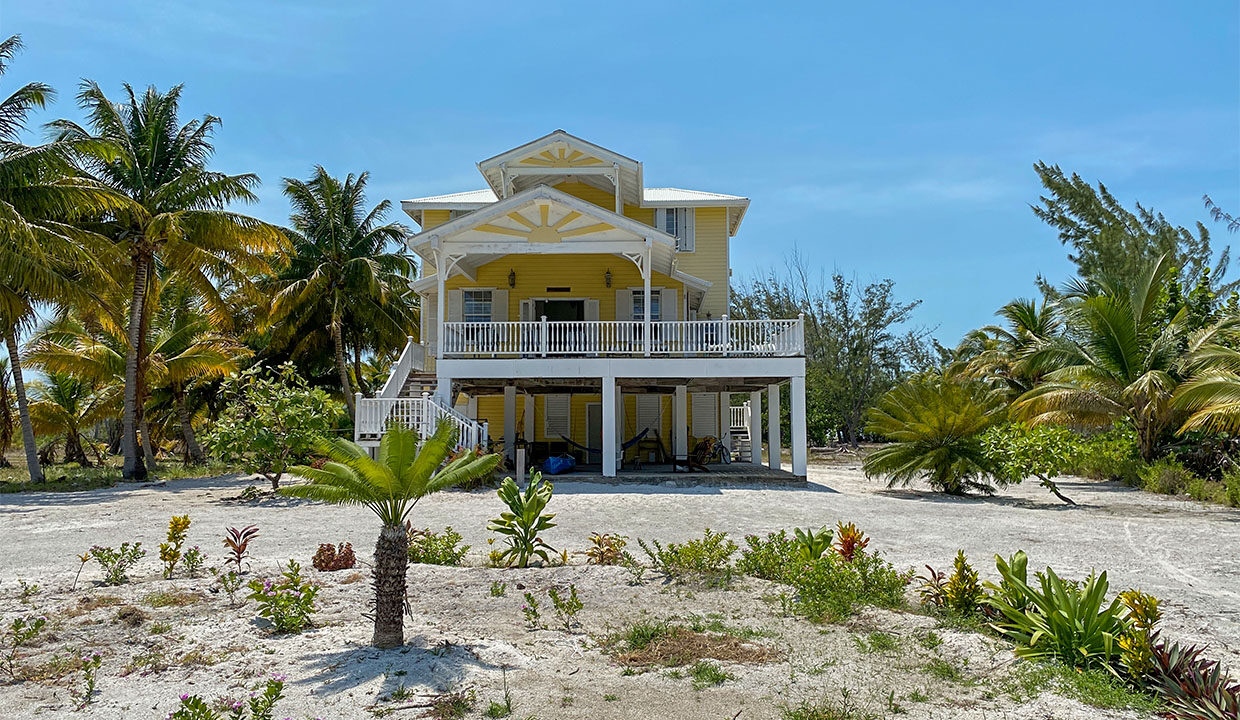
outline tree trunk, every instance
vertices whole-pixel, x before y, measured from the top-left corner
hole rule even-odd
[[[156,459],[151,441],[149,424],[144,414],[140,410],[139,419],[140,435],[141,445],[145,462],[145,466],[149,472],[153,472],[156,468]]]
[[[369,395],[369,389],[363,379],[361,367],[361,342],[359,338],[355,343],[353,355],[353,361],[354,379],[357,385],[357,390],[365,395]]]
[[[16,340],[16,329],[6,335],[5,339],[10,359],[10,365],[21,424],[23,443],[31,482],[44,482],[44,477],[38,457],[38,451],[32,426],[22,372],[18,346]]]
[[[139,457],[137,431],[138,427],[139,374],[138,370],[142,322],[149,267],[147,258],[139,252],[134,259],[134,277],[127,331],[129,344],[126,357],[121,440],[123,459],[122,477],[127,480],[146,480],[147,468]]]
[[[82,467],[91,467],[91,464],[82,446],[80,436],[76,428],[71,428],[66,435],[65,444],[65,463],[76,462]]]
[[[184,392],[178,389],[175,398],[186,450],[185,457],[187,464],[202,464],[205,460],[205,456],[201,447],[197,441],[192,425],[192,419],[187,404]]]
[[[341,386],[345,401],[350,417],[353,418],[355,414],[354,399],[349,379],[341,326],[339,316],[332,318],[331,327],[331,334],[333,339],[336,363],[340,378]]]
[[[376,546],[374,567],[372,579],[375,592],[375,605],[373,645],[380,648],[392,648],[404,645],[403,622],[406,595],[407,537],[404,527],[398,526],[383,526]]]
[[[1046,476],[1038,475],[1038,478],[1041,484],[1049,490],[1058,498],[1065,503],[1073,506],[1077,505],[1074,501],[1062,494],[1055,482]]]

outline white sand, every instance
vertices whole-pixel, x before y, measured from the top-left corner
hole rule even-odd
[[[271,637],[254,617],[253,603],[235,610],[203,580],[160,580],[156,553],[170,514],[191,514],[190,544],[199,544],[218,561],[223,527],[258,524],[253,575],[273,574],[277,562],[292,556],[307,565],[317,543],[351,541],[363,561],[369,555],[378,525],[366,511],[273,498],[254,504],[224,502],[247,483],[235,477],[69,494],[0,495],[0,543],[9,550],[0,565],[0,620],[31,612],[51,615],[55,631],[28,654],[27,663],[45,662],[53,656],[97,647],[105,655],[99,696],[82,717],[163,718],[181,692],[233,695],[272,671],[289,675],[291,684],[276,717],[367,718],[379,698],[403,684],[421,693],[468,687],[478,694],[478,713],[499,696],[503,666],[517,702],[516,717],[634,717],[777,718],[780,704],[850,692],[860,706],[886,715],[889,691],[911,718],[1139,717],[1132,713],[1103,713],[1048,694],[1018,707],[1001,692],[1011,652],[985,637],[936,630],[947,642],[929,651],[913,639],[925,617],[871,611],[850,625],[821,627],[781,615],[770,585],[753,580],[732,591],[629,585],[625,571],[580,566],[524,571],[414,566],[409,577],[415,616],[406,627],[411,645],[399,652],[368,649],[369,625],[360,615],[369,595],[368,582],[341,583],[350,573],[309,574],[324,584],[318,628],[296,637]],[[560,482],[551,505],[560,525],[545,535],[553,545],[580,551],[592,530],[667,540],[687,540],[707,526],[736,535],[854,520],[896,566],[948,565],[957,548],[963,548],[987,576],[993,576],[992,553],[1026,549],[1035,568],[1049,563],[1067,577],[1107,568],[1115,590],[1135,584],[1165,600],[1167,634],[1213,645],[1211,653],[1235,665],[1240,652],[1240,512],[1140,493],[1109,483],[1066,481],[1061,487],[1083,506],[1067,509],[1034,484],[1014,489],[992,500],[947,499],[922,491],[890,491],[864,479],[855,467],[815,466],[808,490],[629,487]],[[760,627],[774,635],[763,641],[787,653],[778,663],[724,667],[737,678],[702,692],[661,672],[626,677],[591,638],[643,616],[658,618],[718,612],[730,626]],[[479,553],[486,547],[485,521],[500,511],[493,491],[442,494],[418,505],[414,524],[436,528],[451,523]],[[534,591],[573,582],[585,603],[581,632],[526,631],[521,624],[519,583]],[[137,539],[151,552],[134,576],[140,582],[120,588],[95,588],[100,571],[90,564],[77,591],[69,592],[78,554],[93,544],[115,545]],[[66,680],[0,686],[0,717],[59,716],[70,706]],[[149,675],[119,673],[136,656],[156,646],[175,659],[197,648],[215,656],[211,665],[180,665]],[[114,622],[115,606],[71,617],[65,611],[87,596],[115,596],[144,608],[152,620],[135,630]],[[147,594],[171,588],[197,589],[208,599],[186,608],[151,609],[142,602]],[[861,653],[851,636],[881,628],[901,636],[901,650],[891,655]],[[934,655],[965,668],[973,684],[957,685],[931,679],[921,666]],[[18,577],[44,586],[27,607],[16,598]],[[491,598],[488,587],[498,578],[510,584],[506,598]],[[172,632],[154,637],[146,629],[154,621],[172,622]],[[398,717],[418,717],[420,710],[398,710]],[[909,700],[914,691],[929,694],[929,701]]]

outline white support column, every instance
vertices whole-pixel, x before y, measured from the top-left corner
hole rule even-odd
[[[437,379],[437,386],[435,396],[442,404],[448,407],[452,407],[452,378],[440,374]]]
[[[508,385],[503,388],[504,416],[504,457],[515,460],[516,422],[516,386]]]
[[[807,477],[807,458],[808,454],[806,420],[805,381],[804,376],[793,376],[790,384],[791,406],[791,439],[792,473],[799,477]]]
[[[526,393],[523,409],[524,417],[524,439],[526,443],[533,443],[535,436],[535,395]]]
[[[623,393],[618,381],[615,390],[615,411],[616,433],[615,431],[617,454],[617,468],[621,469],[623,465],[623,450],[625,419]]]
[[[688,430],[687,407],[687,386],[680,385],[675,388],[673,404],[673,453],[676,458],[683,459],[688,457]]]
[[[644,301],[643,324],[643,347],[645,356],[650,356],[652,340],[651,335],[651,257],[652,247],[650,238],[646,238],[646,247],[642,266]],[[663,311],[661,307],[661,315]]]
[[[437,325],[435,329],[436,345],[435,355],[437,359],[443,357],[444,335],[444,326],[446,307],[445,292],[445,279],[446,269],[444,265],[444,254],[436,249],[434,253],[437,284],[437,313],[435,319]]]
[[[603,477],[613,477],[617,476],[616,457],[616,422],[617,416],[616,401],[617,395],[615,377],[603,377],[601,390],[602,406],[602,445]]]
[[[776,384],[768,385],[768,467],[777,470],[781,469],[780,424],[780,386]]]
[[[718,411],[719,427],[719,438],[720,442],[730,453],[732,448],[730,419],[731,415],[730,394],[722,391],[719,395]]]
[[[613,163],[613,179],[615,194],[615,213],[619,215],[623,215],[623,206],[621,186],[621,173],[618,163]]]
[[[761,424],[762,410],[762,391],[751,391],[750,396],[750,407],[749,430],[751,450],[751,462],[756,465],[762,465],[762,449],[763,445]]]

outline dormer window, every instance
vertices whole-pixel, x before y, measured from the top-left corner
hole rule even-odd
[[[679,219],[683,217],[683,209],[669,209],[664,211],[664,224],[662,230],[669,235],[679,238],[681,234],[680,229],[682,224]]]

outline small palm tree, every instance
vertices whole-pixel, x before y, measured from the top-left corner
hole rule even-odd
[[[320,469],[302,466],[291,470],[310,482],[280,489],[282,494],[336,504],[366,506],[379,517],[382,527],[376,546],[373,579],[375,598],[373,645],[382,648],[398,647],[404,643],[403,626],[408,558],[408,541],[404,524],[419,499],[436,492],[490,474],[499,463],[499,454],[479,455],[470,452],[448,459],[456,443],[457,430],[445,420],[425,442],[420,442],[416,431],[394,425],[382,438],[377,460],[371,458],[366,449],[343,439],[324,440],[317,450],[331,459]]]
[[[1003,418],[1005,405],[1002,395],[979,381],[961,380],[928,375],[910,379],[884,394],[868,414],[867,432],[882,436],[892,442],[864,459],[863,469],[868,476],[882,475],[888,478],[889,486],[906,485],[918,478],[926,478],[935,490],[956,494],[972,489],[990,493],[993,489],[983,478],[992,473],[981,443],[981,433]]]
[[[1030,299],[1018,298],[1004,305],[996,314],[1008,321],[1002,325],[991,325],[969,333],[955,351],[962,360],[954,370],[961,375],[985,380],[997,386],[1006,388],[1013,397],[1032,389],[1041,379],[1041,375],[1022,360],[1037,348],[1058,335],[1061,329],[1060,315],[1057,307],[1044,301],[1038,303]]]
[[[107,418],[115,416],[117,396],[113,393],[100,394],[95,392],[89,382],[62,373],[49,373],[45,382],[34,383],[35,401],[29,406],[33,425],[36,435],[51,436],[52,444],[63,441],[65,462],[75,462],[84,467],[89,467],[91,463],[85,451],[90,442],[83,436],[85,431]]]

